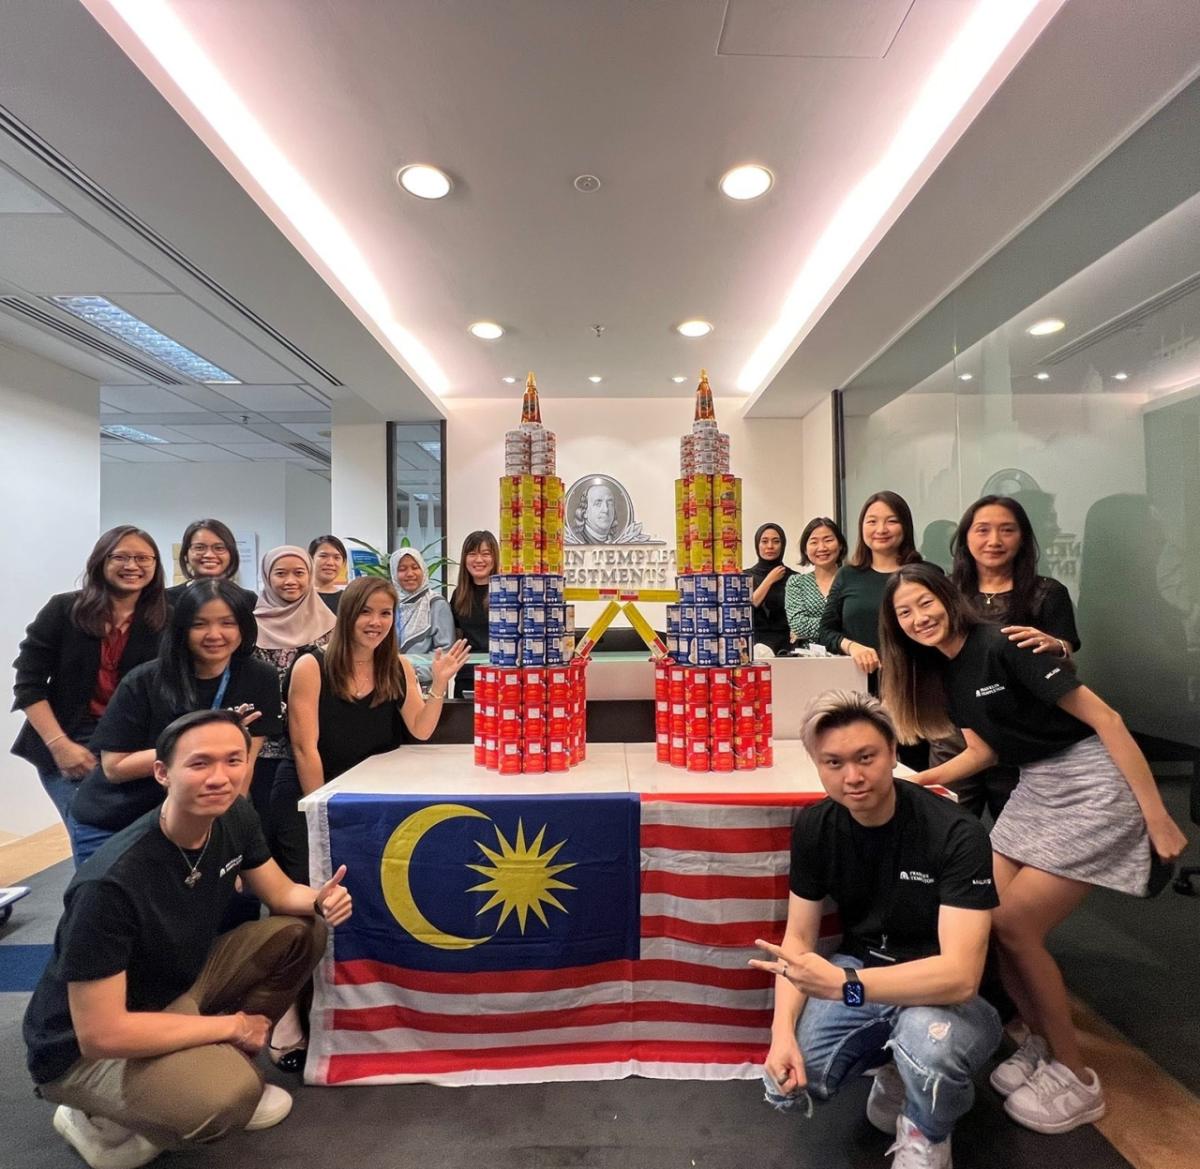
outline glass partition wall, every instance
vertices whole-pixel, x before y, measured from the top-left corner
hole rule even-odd
[[[989,492],[1017,497],[1029,514],[1041,549],[1040,571],[1066,584],[1075,602],[1083,648],[1079,655],[1080,674],[1142,734],[1200,747],[1200,196],[1194,194],[1014,313],[996,327],[980,329],[982,287],[960,289],[843,391],[846,522],[852,525],[864,498],[881,488],[899,491],[912,506],[922,555],[946,567],[950,563],[949,537],[967,505]]]

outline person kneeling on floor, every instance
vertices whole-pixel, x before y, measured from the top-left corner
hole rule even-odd
[[[816,698],[805,713],[801,734],[829,798],[800,812],[792,836],[787,926],[782,944],[755,943],[772,958],[751,960],[751,964],[776,975],[771,1044],[764,1070],[767,1102],[784,1111],[810,1096],[828,1100],[849,1078],[876,1070],[866,1108],[869,1122],[895,1138],[893,1169],[949,1169],[952,1128],[974,1103],[973,1077],[1000,1044],[1001,1024],[995,1009],[977,994],[986,957],[995,893],[988,836],[978,820],[934,792],[893,777],[897,738],[889,716],[878,700],[860,692],[830,691]],[[816,952],[826,896],[837,904],[844,932],[839,951],[829,962]]]
[[[247,769],[249,738],[234,711],[208,710],[187,714],[167,726],[156,743],[155,777],[167,792],[164,803],[110,839],[76,874],[67,889],[51,960],[34,993],[23,1022],[29,1067],[41,1097],[59,1104],[53,1126],[93,1169],[136,1169],[165,1150],[210,1142],[235,1129],[264,1129],[279,1123],[292,1109],[289,1093],[263,1082],[252,1061],[324,952],[328,930],[351,916],[351,896],[341,885],[344,865],[319,890],[291,882],[271,859],[252,806],[237,796]],[[238,877],[275,915],[216,936]]]

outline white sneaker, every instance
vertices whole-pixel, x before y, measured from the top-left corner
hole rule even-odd
[[[1049,1061],[1050,1057],[1046,1042],[1041,1037],[1030,1033],[1013,1055],[998,1065],[992,1072],[989,1078],[990,1085],[1001,1095],[1007,1097],[1027,1081],[1041,1063]]]
[[[106,1118],[98,1117],[93,1120],[79,1110],[61,1104],[54,1113],[53,1124],[55,1129],[92,1169],[138,1169],[158,1156],[162,1149],[145,1138]]]
[[[1091,1083],[1084,1083],[1059,1061],[1042,1062],[1030,1078],[1007,1098],[1004,1106],[1006,1113],[1021,1125],[1038,1132],[1049,1134],[1063,1133],[1101,1118],[1105,1112],[1105,1102],[1099,1079],[1091,1069],[1085,1069]]]
[[[951,1138],[935,1143],[931,1141],[910,1121],[902,1115],[897,1118],[894,1143],[887,1149],[888,1154],[895,1154],[891,1169],[952,1169]]]
[[[287,1117],[292,1109],[293,1097],[283,1089],[275,1085],[267,1083],[263,1085],[262,1095],[250,1120],[245,1127],[246,1131],[258,1131],[275,1126]]]
[[[879,1068],[875,1073],[866,1106],[866,1117],[874,1127],[888,1135],[895,1134],[898,1119],[905,1103],[906,1095],[904,1084],[893,1062]]]

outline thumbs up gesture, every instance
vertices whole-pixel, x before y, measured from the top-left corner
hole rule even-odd
[[[335,927],[346,921],[352,914],[352,900],[350,894],[341,884],[347,870],[343,863],[333,875],[317,892],[314,907],[315,911],[326,920],[331,927]]]

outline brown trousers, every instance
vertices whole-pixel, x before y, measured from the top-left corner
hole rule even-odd
[[[251,1059],[231,1043],[192,1047],[161,1056],[133,1059],[80,1059],[62,1077],[40,1087],[43,1098],[113,1120],[164,1148],[181,1148],[216,1139],[248,1124],[262,1093],[262,1080]],[[281,916],[244,924],[217,939],[195,984],[165,1009],[171,1013],[213,1015],[243,1011],[278,1020],[296,998],[324,952],[328,931],[323,920]]]

